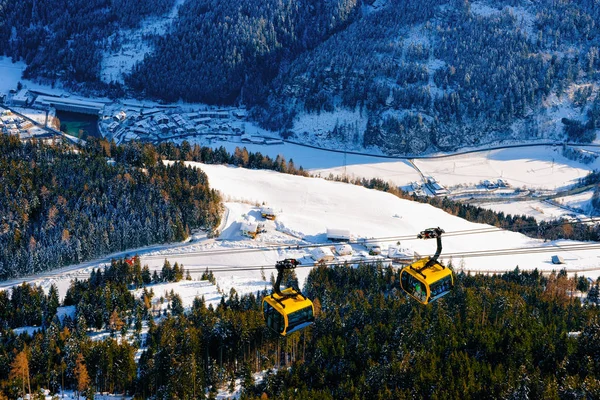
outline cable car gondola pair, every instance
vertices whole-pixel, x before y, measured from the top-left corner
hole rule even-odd
[[[428,304],[442,297],[450,292],[454,285],[452,271],[439,262],[438,258],[442,250],[442,246],[441,237],[444,232],[440,227],[427,229],[418,234],[417,238],[427,239],[434,238],[437,240],[437,250],[433,257],[420,259],[401,270],[400,277],[400,286],[407,294],[422,304]]]
[[[274,285],[274,292],[263,299],[263,312],[265,321],[268,328],[283,336],[310,326],[314,321],[314,310],[312,301],[304,296],[299,290],[292,288],[288,288],[281,291],[280,286],[284,270],[294,269],[299,263],[296,259],[286,259],[275,263],[278,273],[276,281]]]
[[[298,289],[290,288],[281,291],[280,286],[284,270],[294,269],[299,263],[294,259],[286,259],[275,263],[278,273],[273,293],[263,299],[263,311],[266,324],[268,328],[283,336],[310,326],[314,321],[314,310],[312,301],[304,296]],[[440,227],[425,229],[416,238],[429,239],[434,237],[437,241],[437,249],[433,257],[419,259],[410,265],[402,269],[400,273],[400,287],[410,296],[422,304],[428,304],[448,294],[453,288],[454,284],[452,271],[438,261],[442,248],[441,236],[444,232]]]

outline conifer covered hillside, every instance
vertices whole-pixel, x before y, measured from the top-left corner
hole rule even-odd
[[[210,230],[218,225],[222,208],[220,196],[210,188],[205,174],[198,169],[186,167],[181,163],[165,166],[151,145],[142,146],[137,143],[119,147],[103,142],[104,146],[93,142],[78,149],[60,145],[50,146],[32,142],[23,143],[15,136],[0,135],[0,216],[0,279],[30,274],[84,261],[113,252],[158,243],[183,240],[188,237],[192,229],[203,227]]]
[[[375,146],[390,154],[419,154],[499,141],[533,139],[591,141],[600,125],[600,101],[598,90],[600,12],[595,0],[533,2],[522,0],[468,1],[461,0],[317,1],[225,1],[187,0],[180,5],[177,17],[165,32],[144,34],[152,43],[152,49],[125,79],[125,84],[100,81],[102,54],[119,50],[118,30],[141,28],[149,17],[163,15],[176,4],[171,0],[144,2],[144,7],[132,13],[132,0],[81,2],[74,0],[56,2],[3,0],[0,4],[0,51],[29,63],[26,75],[52,81],[60,80],[81,90],[118,96],[127,93],[170,101],[179,99],[217,104],[243,103],[252,108],[252,118],[264,127],[308,141],[298,123],[298,118],[343,110],[355,113],[359,128],[344,120],[328,138],[354,147]]]

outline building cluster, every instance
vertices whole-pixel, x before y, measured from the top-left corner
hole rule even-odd
[[[492,189],[505,188],[510,187],[509,183],[506,180],[502,179],[498,179],[495,181],[488,180],[484,180],[479,184],[482,186],[488,189]]]
[[[7,110],[0,109],[0,132],[5,134],[16,135],[22,135],[27,134],[33,125],[30,121],[23,118],[19,116],[12,114],[11,111]]]
[[[242,136],[244,127],[239,123],[247,117],[244,109],[184,112],[170,108],[162,108],[138,109],[132,108],[125,110],[120,110],[113,115],[105,115],[101,121],[100,126],[103,136],[111,138],[118,142],[137,140],[156,143],[165,140],[192,137],[201,137],[208,140],[224,139],[228,136]]]

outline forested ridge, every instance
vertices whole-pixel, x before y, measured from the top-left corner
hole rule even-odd
[[[218,225],[222,208],[220,195],[209,188],[208,179],[202,171],[176,163],[167,166],[161,162],[153,146],[133,143],[118,147],[104,142],[90,142],[87,146],[76,148],[61,144],[51,146],[34,142],[22,142],[14,136],[0,135],[0,216],[0,279],[25,275],[79,262],[110,253],[151,244],[182,240],[189,236],[191,229],[203,228],[211,230]]]
[[[309,274],[303,291],[314,300],[317,317],[314,326],[283,339],[268,331],[261,316],[261,293],[240,296],[233,290],[214,307],[198,297],[189,310],[184,310],[176,292],[167,297],[169,307],[159,315],[151,305],[153,285],[137,280],[146,267],[116,259],[106,270],[96,270],[88,280],[73,282],[64,304],[76,306],[76,318],[65,317],[62,322],[54,315],[59,304],[54,287],[48,294],[24,284],[9,292],[0,292],[0,393],[13,399],[27,391],[27,378],[33,391],[43,386],[57,392],[62,384],[86,394],[101,391],[135,394],[137,398],[215,398],[218,388],[234,389],[234,379],[240,379],[243,399],[434,398],[579,399],[600,397],[598,347],[600,332],[597,282],[591,288],[586,304],[572,294],[575,289],[588,291],[587,279],[568,278],[564,271],[543,277],[539,272],[513,272],[491,277],[457,274],[455,291],[427,307],[411,301],[398,289],[398,272],[375,265],[317,267]],[[42,330],[32,335],[15,336],[10,327],[36,320]],[[91,326],[110,331],[110,339],[94,342],[87,335]],[[255,383],[252,373],[266,370],[263,381]],[[132,296],[129,287],[144,286],[141,296]],[[168,279],[170,265],[157,278]],[[27,309],[31,320],[23,320],[25,314],[13,311]],[[141,334],[143,324],[150,326],[147,335]],[[143,350],[138,361],[134,356],[138,348]]]
[[[24,74],[26,78],[41,78],[44,82],[53,84],[59,79],[68,86],[82,89],[80,84],[86,83],[88,88],[97,89],[101,93],[110,89],[100,82],[101,49],[106,45],[106,39],[119,29],[136,27],[145,18],[152,15],[163,15],[173,6],[175,0],[148,0],[144,1],[116,0],[0,0],[0,52],[26,62],[28,66]]]
[[[343,110],[357,112],[366,127],[356,134],[343,124],[334,136],[356,148],[376,146],[391,154],[420,154],[436,150],[450,151],[461,147],[511,139],[564,139],[585,142],[593,140],[600,125],[600,98],[598,94],[600,34],[598,24],[600,13],[595,0],[538,1],[512,0],[476,1],[460,0],[320,1],[186,0],[172,26],[163,36],[151,36],[154,49],[126,78],[126,87],[99,82],[101,52],[117,50],[120,42],[106,39],[120,28],[136,27],[149,15],[164,15],[173,5],[173,0],[156,0],[139,4],[130,0],[96,0],[84,4],[79,0],[64,0],[60,2],[4,0],[0,1],[0,52],[27,61],[26,76],[66,82],[83,90],[92,88],[98,93],[121,95],[131,88],[138,95],[172,101],[180,99],[217,104],[246,104],[254,121],[267,128],[289,136],[296,116]],[[568,118],[560,109],[564,104],[570,110]]]

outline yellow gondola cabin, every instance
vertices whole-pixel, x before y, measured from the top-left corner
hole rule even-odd
[[[314,312],[313,303],[309,299],[298,293],[293,288],[287,288],[281,292],[283,297],[276,293],[265,297],[263,300],[263,309],[266,326],[283,336],[302,329],[306,328],[314,322]],[[290,295],[295,297],[286,297],[286,295]]]
[[[436,262],[432,266],[422,269],[427,263],[429,259],[425,258],[417,261],[401,270],[400,283],[402,289],[413,298],[423,304],[427,304],[440,298],[451,291],[454,285],[452,271],[448,268]]]
[[[437,261],[442,249],[441,235],[445,232],[439,228],[431,228],[421,232],[417,237],[424,239],[436,238],[437,242],[437,247],[436,252],[433,257],[422,258],[403,268],[400,273],[400,285],[401,289],[414,299],[423,304],[427,304],[440,298],[451,291],[454,287],[453,274],[451,270]]]
[[[274,284],[273,293],[263,298],[263,313],[265,322],[268,328],[283,336],[310,326],[314,321],[314,310],[312,301],[304,296],[298,289],[288,288],[282,291],[279,289],[284,269],[293,269],[299,264],[297,260],[293,259],[285,259],[276,263],[276,267],[278,271],[276,282]]]

